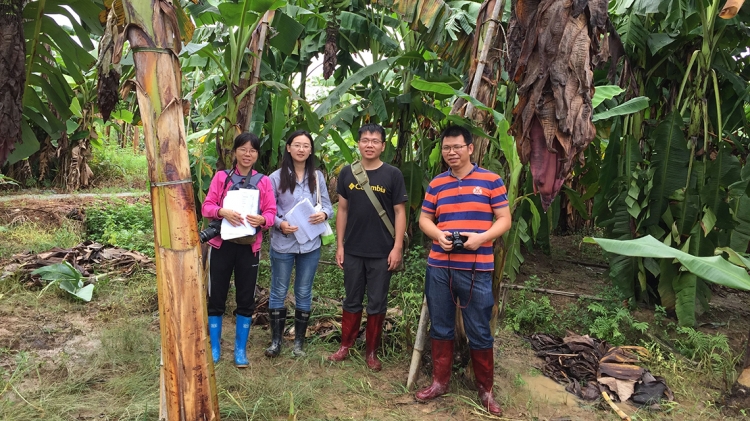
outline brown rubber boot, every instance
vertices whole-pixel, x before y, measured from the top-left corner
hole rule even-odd
[[[362,312],[354,313],[350,313],[346,311],[343,311],[342,318],[342,330],[341,345],[338,351],[328,357],[329,361],[342,361],[348,357],[349,350],[354,344],[359,332]]]
[[[431,339],[431,350],[433,366],[433,381],[431,386],[416,392],[415,397],[420,401],[429,401],[448,392],[452,366],[454,347],[454,340],[445,340]]]

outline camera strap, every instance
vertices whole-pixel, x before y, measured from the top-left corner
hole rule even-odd
[[[469,293],[469,297],[465,305],[461,306],[459,304],[454,296],[452,286],[453,270],[458,270],[451,267],[450,260],[450,253],[447,253],[448,255],[449,285],[449,289],[451,296],[454,305],[460,309],[465,309],[469,304],[471,300],[473,292],[475,278],[476,264],[476,253],[475,256],[474,262],[471,270],[471,283]]]

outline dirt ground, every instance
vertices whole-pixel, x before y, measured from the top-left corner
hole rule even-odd
[[[310,382],[315,398],[313,417],[303,408],[298,408],[297,419],[356,420],[472,420],[481,418],[515,420],[613,420],[620,419],[605,404],[581,401],[565,391],[563,386],[541,375],[542,362],[523,338],[502,330],[496,341],[495,395],[505,410],[503,418],[493,417],[471,404],[476,392],[464,373],[454,373],[449,394],[426,404],[418,403],[405,387],[410,355],[393,356],[385,360],[381,372],[373,373],[366,369],[362,356],[358,354],[341,364],[332,364],[325,359],[336,347],[336,342],[312,338],[306,359],[283,357],[271,360],[262,357],[263,351],[271,339],[266,326],[253,326],[248,350],[252,366],[242,374],[260,382],[282,376],[298,382]],[[119,321],[112,304],[104,302],[83,306],[29,304],[21,306],[0,294],[0,373],[4,387],[0,388],[0,420],[3,400],[17,403],[24,392],[33,392],[45,378],[55,378],[55,372],[48,376],[29,376],[11,386],[11,378],[19,366],[19,355],[31,355],[42,363],[37,370],[65,370],[72,372],[87,364],[91,356],[101,351],[100,329],[105,325]],[[611,287],[606,277],[606,266],[593,246],[580,244],[580,237],[553,237],[552,257],[538,252],[527,253],[517,285],[534,276],[541,288],[595,295]],[[740,413],[720,412],[720,394],[728,386],[699,381],[674,389],[676,403],[660,413],[649,413],[623,403],[617,405],[635,419],[696,420],[711,419],[741,419]],[[737,353],[743,348],[750,323],[750,294],[716,288],[710,310],[699,317],[700,330],[711,333],[723,333],[728,337],[733,350]],[[43,226],[57,226],[63,218],[80,219],[85,207],[109,198],[69,197],[52,200],[35,198],[0,201],[0,225],[31,219]],[[222,345],[224,358],[216,367],[217,385],[222,389],[223,378],[232,376],[236,370],[229,360],[233,343],[233,321],[225,322]],[[133,419],[106,417],[100,408],[80,409],[77,416],[48,419]],[[158,336],[158,317],[153,301],[143,311],[149,319],[146,329]],[[558,310],[577,299],[550,295],[553,306]],[[653,322],[653,310],[643,309],[636,312],[636,318]],[[421,372],[417,387],[424,387],[430,383],[429,373]],[[149,200],[147,196],[125,198],[128,202]],[[680,376],[685,373],[661,373],[671,382],[670,376]],[[288,419],[270,417],[258,414],[260,419]],[[286,351],[292,344],[286,341]],[[158,378],[156,367],[152,372]]]

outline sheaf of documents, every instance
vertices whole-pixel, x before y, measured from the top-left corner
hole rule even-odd
[[[309,217],[317,211],[306,197],[305,199],[297,203],[285,216],[288,223],[293,226],[297,226],[298,230],[293,233],[300,244],[303,244],[319,236],[325,232],[325,223],[313,224],[309,223]]]
[[[223,202],[223,207],[238,212],[242,216],[243,225],[237,226],[233,226],[227,219],[223,219],[221,227],[221,238],[224,240],[233,239],[255,234],[257,230],[249,224],[246,219],[246,215],[258,215],[259,211],[259,201],[260,191],[256,189],[241,189],[237,190],[232,190],[228,191]]]

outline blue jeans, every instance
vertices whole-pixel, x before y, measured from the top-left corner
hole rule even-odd
[[[458,301],[462,309],[463,322],[469,342],[470,349],[477,350],[492,348],[494,340],[490,330],[490,322],[494,300],[492,290],[492,271],[477,271],[450,269],[428,266],[426,272],[426,278],[425,293],[431,320],[431,338],[441,340],[453,340],[455,332],[455,317],[456,307],[454,300]]]
[[[308,253],[280,253],[270,249],[271,271],[271,288],[269,300],[269,309],[275,309],[284,308],[284,304],[291,280],[292,267],[295,267],[295,278],[294,285],[296,309],[308,312],[311,310],[312,296],[312,285],[321,254],[320,247]]]

